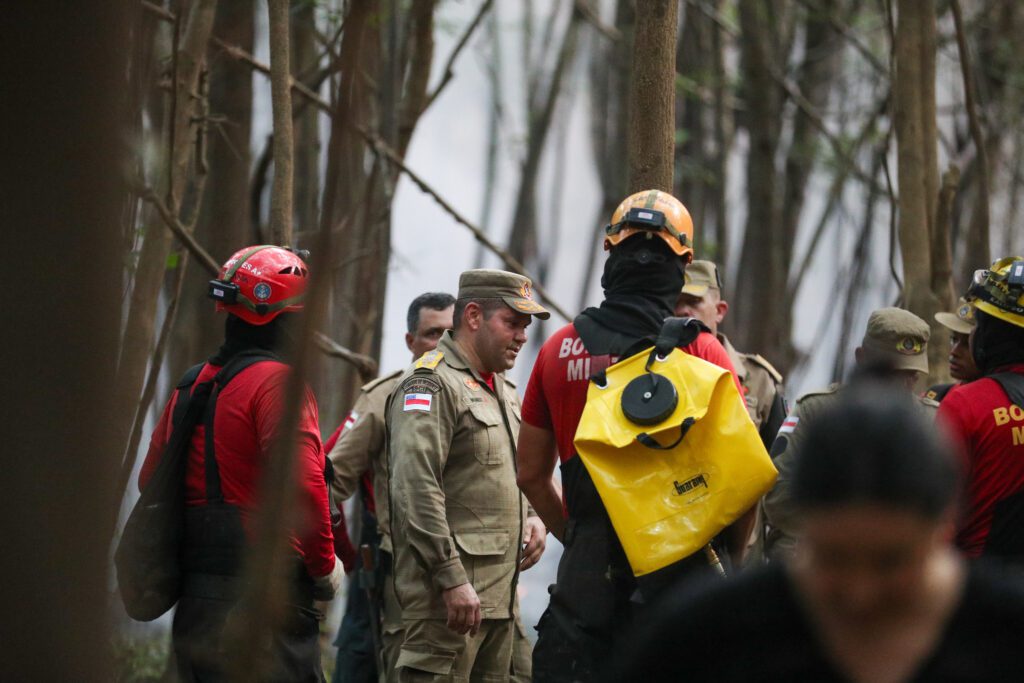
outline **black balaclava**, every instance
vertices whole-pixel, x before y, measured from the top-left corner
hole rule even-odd
[[[590,353],[594,355],[606,353],[620,356],[643,339],[653,340],[658,334],[666,318],[671,317],[684,281],[684,262],[657,235],[640,233],[627,239],[612,249],[605,264],[601,282],[606,297],[599,306],[587,308],[581,314],[597,324],[601,334],[581,334]]]
[[[973,334],[971,345],[971,352],[977,366],[983,375],[987,375],[1007,365],[1024,363],[1024,327],[1017,326],[990,315],[979,309],[976,312],[977,326]]]
[[[265,325],[253,325],[232,314],[228,314],[225,324],[225,340],[217,352],[209,359],[211,364],[221,366],[240,352],[255,349],[270,351],[280,356],[287,342],[292,314],[281,313]]]

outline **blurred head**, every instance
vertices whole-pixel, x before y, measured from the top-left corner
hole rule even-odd
[[[705,324],[713,334],[717,334],[718,328],[728,311],[729,304],[721,298],[721,280],[717,266],[712,261],[696,260],[687,266],[685,274],[685,283],[679,295],[674,311],[676,316],[696,318]]]
[[[886,385],[867,383],[846,389],[840,402],[810,422],[793,471],[792,496],[803,520],[799,548],[794,564],[794,576],[803,591],[832,616],[853,625],[863,626],[903,614],[921,597],[932,562],[951,553],[958,475],[957,463],[934,427],[904,395]]]
[[[869,318],[862,343],[854,352],[858,366],[872,369],[870,374],[878,379],[884,375],[892,383],[908,391],[913,391],[919,376],[928,372],[927,344],[930,337],[930,328],[923,320],[911,312],[897,308],[884,308],[872,312]]]
[[[407,330],[405,341],[414,358],[418,358],[436,347],[444,331],[452,328],[452,315],[456,298],[446,293],[429,292],[420,295],[411,302],[407,314]]]
[[[526,330],[535,316],[546,320],[551,314],[533,299],[531,281],[526,277],[510,272],[487,269],[465,271],[460,277],[459,290],[453,313],[453,332],[460,343],[469,349],[479,362],[478,370],[486,373],[501,372],[512,368],[519,352],[527,340]]]

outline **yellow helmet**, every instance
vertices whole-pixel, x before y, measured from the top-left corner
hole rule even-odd
[[[968,291],[968,298],[974,297],[973,305],[979,310],[1016,326],[1024,327],[1024,258],[1017,256],[1003,258],[994,262],[990,268],[976,271],[971,285]]]
[[[622,201],[614,212],[610,223],[606,228],[604,246],[607,251],[634,234],[643,233],[654,233],[663,239],[674,253],[685,258],[688,263],[693,259],[693,224],[690,214],[684,205],[671,194],[657,190],[646,190],[631,195]]]

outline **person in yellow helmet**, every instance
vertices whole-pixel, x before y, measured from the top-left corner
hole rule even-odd
[[[938,416],[951,430],[961,447],[966,461],[968,476],[964,507],[955,542],[969,558],[990,557],[1018,563],[1024,562],[1024,463],[1024,258],[1016,256],[998,260],[988,269],[977,271],[967,296],[974,297],[976,325],[970,336],[971,353],[982,377],[970,383],[954,387],[940,405]]]
[[[544,342],[525,392],[517,450],[518,484],[547,526],[565,546],[549,605],[539,623],[533,661],[534,682],[591,680],[606,667],[635,622],[649,609],[654,591],[641,591],[599,495],[573,443],[586,403],[590,378],[616,361],[653,346],[666,318],[673,316],[676,299],[684,283],[685,268],[693,257],[693,223],[683,203],[666,192],[648,190],[628,196],[618,207],[605,231],[604,246],[609,253],[601,280],[605,298],[599,306],[588,308]],[[722,344],[706,329],[682,350],[729,370],[735,382],[735,371]],[[750,513],[720,535],[717,547],[726,563],[740,558],[754,518]],[[707,560],[693,555],[661,571],[706,572]],[[561,463],[562,493],[552,479],[554,466]]]

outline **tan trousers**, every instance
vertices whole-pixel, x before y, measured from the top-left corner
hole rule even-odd
[[[464,683],[496,683],[511,679],[514,624],[511,619],[484,619],[479,633],[474,637],[458,634],[448,628],[442,619],[425,619],[404,621],[404,637],[396,663],[396,680],[400,683],[413,683],[422,681]]]

